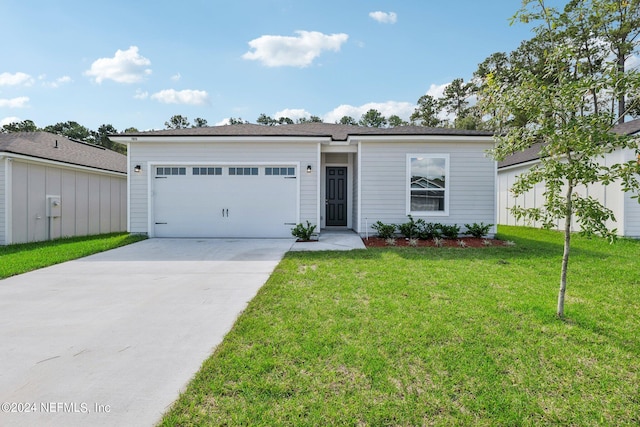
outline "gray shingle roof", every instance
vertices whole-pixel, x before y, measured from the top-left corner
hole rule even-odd
[[[539,159],[540,157],[539,153],[543,145],[542,143],[538,143],[523,151],[516,152],[502,161],[498,162],[498,169],[527,162]],[[611,132],[621,135],[633,135],[640,132],[640,119],[636,119],[631,121],[616,125],[612,128]]]
[[[115,136],[230,136],[240,137],[253,136],[259,137],[280,136],[288,137],[306,136],[329,137],[336,141],[344,141],[350,136],[373,135],[444,135],[479,136],[493,136],[492,132],[442,128],[430,128],[418,126],[403,126],[391,128],[378,128],[325,123],[302,123],[287,125],[269,126],[253,124],[244,124],[220,126],[139,132],[114,135]]]
[[[100,146],[76,141],[63,136],[47,132],[19,132],[13,133],[0,134],[0,152],[18,154],[41,159],[45,159],[104,170],[127,173],[127,163],[126,156]]]

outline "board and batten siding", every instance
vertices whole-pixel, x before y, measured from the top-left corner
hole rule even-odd
[[[6,243],[20,243],[45,240],[62,237],[90,235],[126,231],[126,177],[107,173],[96,172],[14,160],[11,167],[11,241]],[[60,196],[60,217],[49,219],[47,215],[47,196]]]
[[[234,164],[271,163],[275,165],[282,163],[299,163],[298,175],[300,180],[300,217],[297,221],[303,223],[308,220],[313,224],[317,224],[318,202],[318,148],[318,143],[284,142],[250,142],[239,141],[235,142],[129,142],[130,182],[130,219],[129,232],[149,234],[149,195],[149,183],[153,173],[149,165],[160,164],[180,165],[185,164]],[[137,173],[132,171],[136,165],[142,165],[142,171]],[[307,175],[306,166],[311,164],[313,173]],[[262,207],[256,205],[256,213]]]
[[[580,186],[575,189],[576,193],[583,197],[591,197],[597,200],[607,208],[613,211],[616,221],[608,221],[606,226],[610,229],[616,229],[619,235],[630,237],[640,237],[640,206],[631,206],[630,202],[638,205],[637,201],[630,199],[631,194],[624,192],[622,186],[618,181],[605,186],[601,184],[594,184],[587,186]],[[515,218],[510,209],[516,206],[524,208],[541,208],[544,204],[544,194],[545,190],[544,183],[536,184],[534,188],[522,195],[515,197],[511,194],[510,190],[520,175],[528,171],[536,162],[532,162],[523,165],[504,168],[498,171],[498,224],[511,225],[541,227],[543,223]],[[608,166],[628,160],[628,153],[618,151],[607,155],[598,162]],[[574,216],[571,227],[571,231],[580,231],[580,225]],[[561,230],[564,226],[564,220],[558,220],[555,224],[556,229]]]
[[[360,233],[372,233],[371,225],[377,221],[397,224],[407,222],[407,189],[409,185],[407,175],[407,154],[449,154],[449,174],[448,178],[449,204],[448,216],[413,215],[415,219],[422,218],[427,222],[435,222],[449,225],[458,224],[464,233],[464,224],[480,223],[493,224],[491,235],[495,234],[496,210],[496,163],[484,153],[491,147],[491,142],[427,142],[362,142],[360,146],[360,219]]]

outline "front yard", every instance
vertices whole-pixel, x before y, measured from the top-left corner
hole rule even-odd
[[[378,248],[348,252],[297,252],[288,254],[163,421],[161,425],[533,425],[638,425],[640,421],[640,276],[637,272],[640,242],[623,240],[612,246],[601,240],[575,237],[570,268],[565,321],[554,317],[563,239],[560,233],[500,226],[499,238],[516,242],[515,247],[451,248]]]

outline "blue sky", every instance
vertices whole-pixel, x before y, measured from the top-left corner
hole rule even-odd
[[[521,5],[521,0],[459,1],[406,0],[400,1],[351,0],[236,0],[230,1],[198,0],[168,1],[114,0],[107,2],[64,0],[49,1],[0,0],[0,39],[4,41],[0,65],[0,124],[29,119],[42,126],[73,120],[95,131],[102,124],[113,124],[119,131],[132,126],[142,130],[164,128],[164,122],[174,115],[206,119],[209,125],[223,124],[230,116],[254,122],[261,113],[277,118],[282,114],[295,119],[313,114],[333,123],[345,114],[357,118],[371,107],[386,115],[397,114],[407,120],[420,96],[429,93],[438,96],[446,84],[458,76],[469,81],[478,64],[494,51],[511,51],[532,35],[526,26],[509,24],[509,19]]]

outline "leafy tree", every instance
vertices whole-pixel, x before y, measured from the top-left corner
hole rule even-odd
[[[207,125],[208,123],[206,119],[201,118],[197,118],[193,120],[193,125],[192,127],[196,128],[207,127]]]
[[[337,124],[350,125],[358,125],[358,121],[354,118],[350,116],[346,116],[346,115],[342,117]]]
[[[407,122],[403,120],[397,115],[391,115],[388,119],[388,123],[390,127],[395,127],[408,125],[408,122]]]
[[[131,127],[127,128],[122,132],[127,133],[137,133],[140,131],[136,128],[134,127]]]
[[[313,115],[312,115],[308,118],[304,117],[297,119],[297,123],[323,123],[323,121],[320,117]]]
[[[95,143],[104,147],[111,150],[124,154],[126,154],[126,145],[114,142],[109,139],[109,135],[116,134],[118,133],[117,129],[110,124],[103,124],[98,128],[97,132],[94,132],[94,139]]]
[[[473,94],[474,85],[471,83],[464,83],[463,78],[456,78],[445,88],[443,96],[440,101],[442,107],[445,111],[458,117],[463,117],[467,114],[467,110],[469,102],[469,97]]]
[[[7,124],[3,125],[2,129],[0,129],[0,133],[28,132],[36,132],[39,130],[33,121],[29,120],[25,120],[20,122],[14,122]]]
[[[240,117],[236,118],[230,117],[229,120],[229,125],[246,124],[250,123],[249,122],[245,120],[244,120]]]
[[[286,124],[293,124],[295,123],[291,118],[287,117],[280,117],[277,122],[278,122],[279,125]]]
[[[442,109],[440,102],[435,98],[429,94],[425,94],[419,98],[417,107],[416,108],[410,117],[411,123],[429,127],[437,127],[443,123],[438,116]]]
[[[262,113],[258,118],[256,121],[259,124],[269,126],[274,126],[279,123],[277,121],[271,117],[266,115],[267,114]]]
[[[388,122],[386,118],[376,109],[371,109],[364,113],[361,117],[360,122],[359,120],[359,125],[369,127],[375,127],[379,128],[387,126]]]
[[[168,129],[181,129],[190,127],[190,126],[188,118],[181,115],[175,115],[168,119],[170,120],[165,122],[165,128]]]
[[[612,211],[579,189],[596,184],[606,185],[618,180],[626,191],[640,191],[637,175],[640,168],[637,161],[606,165],[601,160],[607,153],[626,148],[638,151],[637,143],[632,138],[611,133],[615,118],[610,109],[601,108],[594,94],[614,93],[617,87],[624,86],[627,92],[637,96],[640,91],[640,73],[628,69],[622,73],[615,57],[603,57],[596,49],[586,49],[580,43],[593,28],[581,23],[591,12],[607,19],[615,19],[615,14],[599,2],[591,2],[597,9],[588,12],[578,7],[566,8],[562,13],[546,6],[544,0],[524,0],[522,9],[513,18],[525,22],[540,22],[535,33],[545,39],[546,49],[538,53],[537,68],[513,64],[518,80],[508,84],[489,73],[479,101],[484,111],[492,111],[495,128],[508,130],[495,136],[496,143],[492,154],[498,160],[542,142],[540,162],[517,178],[510,191],[516,196],[522,195],[537,185],[545,185],[543,206],[534,208],[514,207],[511,212],[517,217],[541,222],[546,227],[551,227],[559,220],[564,220],[564,246],[558,295],[557,316],[563,317],[571,239],[571,224],[575,217],[585,235],[599,234],[612,240],[616,238],[615,230],[607,229],[607,221],[615,219]],[[515,114],[526,114],[527,126],[507,126]],[[599,60],[603,61],[599,67],[584,66]]]
[[[63,122],[57,123],[53,125],[46,126],[43,130],[49,132],[66,136],[66,137],[80,141],[90,142],[95,143],[94,137],[89,129],[85,127],[74,121]]]

